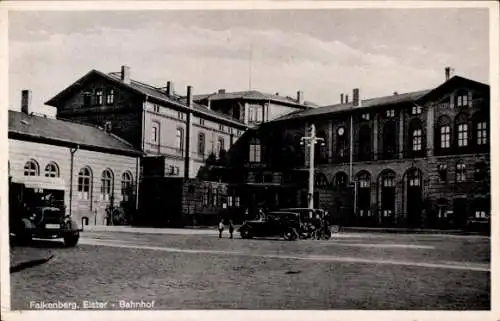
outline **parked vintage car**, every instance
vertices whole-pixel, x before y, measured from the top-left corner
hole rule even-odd
[[[328,216],[325,210],[321,209],[299,208],[283,208],[278,211],[282,211],[298,213],[300,216],[302,222],[308,222],[314,219],[318,214],[320,217],[320,219],[327,221],[331,233],[338,233],[342,227],[338,224],[335,224],[335,222],[332,222],[331,217],[326,217]]]
[[[299,213],[280,211],[266,213],[262,219],[246,221],[239,229],[240,234],[243,239],[247,239],[255,237],[269,237],[278,236],[288,240],[294,240],[299,237],[300,223],[300,217]]]

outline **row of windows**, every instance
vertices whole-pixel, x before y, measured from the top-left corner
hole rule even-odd
[[[487,174],[487,165],[483,162],[479,162],[474,165],[474,180],[481,181],[485,179]],[[455,178],[455,182],[463,182],[467,181],[467,173],[466,166],[463,162],[456,163]],[[448,179],[447,170],[448,169],[446,164],[439,164],[438,167],[439,178],[441,182],[447,182]]]
[[[222,207],[222,208],[226,207],[231,208],[236,207],[240,207],[240,197],[235,195],[227,195],[219,188],[213,188],[210,186],[204,188],[202,196],[202,203],[204,207]]]
[[[77,190],[79,194],[79,199],[88,200],[91,189],[92,175],[90,168],[84,167],[79,171],[78,178],[78,186]],[[113,192],[114,177],[113,173],[109,168],[101,174],[101,183],[100,200],[109,200]],[[122,183],[121,190],[123,198],[126,202],[131,192],[132,182],[132,175],[129,171],[122,173]],[[24,165],[24,176],[40,176],[40,168],[38,162],[35,160],[31,159]],[[45,168],[45,177],[60,177],[59,167],[55,162],[49,162]]]
[[[34,160],[30,160],[25,164],[24,169],[24,175],[27,176],[40,176],[40,168],[38,163]],[[54,162],[50,162],[45,166],[44,175],[46,177],[59,177],[60,175],[59,170],[59,166]]]
[[[79,198],[82,200],[89,200],[91,196],[93,178],[91,169],[89,167],[85,167],[80,170],[78,176],[78,185],[77,189]],[[112,198],[114,191],[114,174],[110,169],[106,169],[101,173],[101,178],[100,195],[99,193],[100,200],[108,201]],[[133,185],[132,174],[127,171],[122,174],[121,187],[121,193],[124,201],[128,201],[133,192]]]
[[[114,103],[115,99],[115,93],[114,89],[107,89],[104,94],[104,89],[96,89],[92,92],[84,92],[83,97],[83,101],[84,107],[90,107],[91,105],[95,105],[100,106],[104,104],[110,105]]]

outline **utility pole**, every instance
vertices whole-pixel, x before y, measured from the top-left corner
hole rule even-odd
[[[311,126],[310,136],[306,136],[301,138],[301,145],[305,145],[309,146],[309,173],[308,196],[308,207],[313,210],[314,207],[314,167],[315,145],[317,142],[321,142],[321,146],[325,146],[324,139],[316,136],[316,129],[314,123]]]

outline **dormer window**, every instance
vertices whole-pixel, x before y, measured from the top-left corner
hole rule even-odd
[[[108,104],[109,105],[114,103],[114,91],[113,89],[109,89],[106,94],[106,104]]]
[[[468,107],[470,104],[469,97],[469,93],[466,91],[458,91],[456,95],[456,107]]]
[[[412,110],[411,114],[414,115],[418,115],[422,114],[422,106],[416,105],[415,104],[412,108]]]

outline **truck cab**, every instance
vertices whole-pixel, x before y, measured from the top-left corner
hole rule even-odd
[[[10,232],[20,243],[27,243],[31,241],[33,237],[37,238],[46,239],[63,238],[64,242],[66,246],[74,246],[78,243],[80,231],[82,231],[79,227],[77,222],[67,215],[64,200],[66,189],[64,181],[59,178],[32,176],[25,176],[19,179],[12,179],[9,184],[9,224]]]

